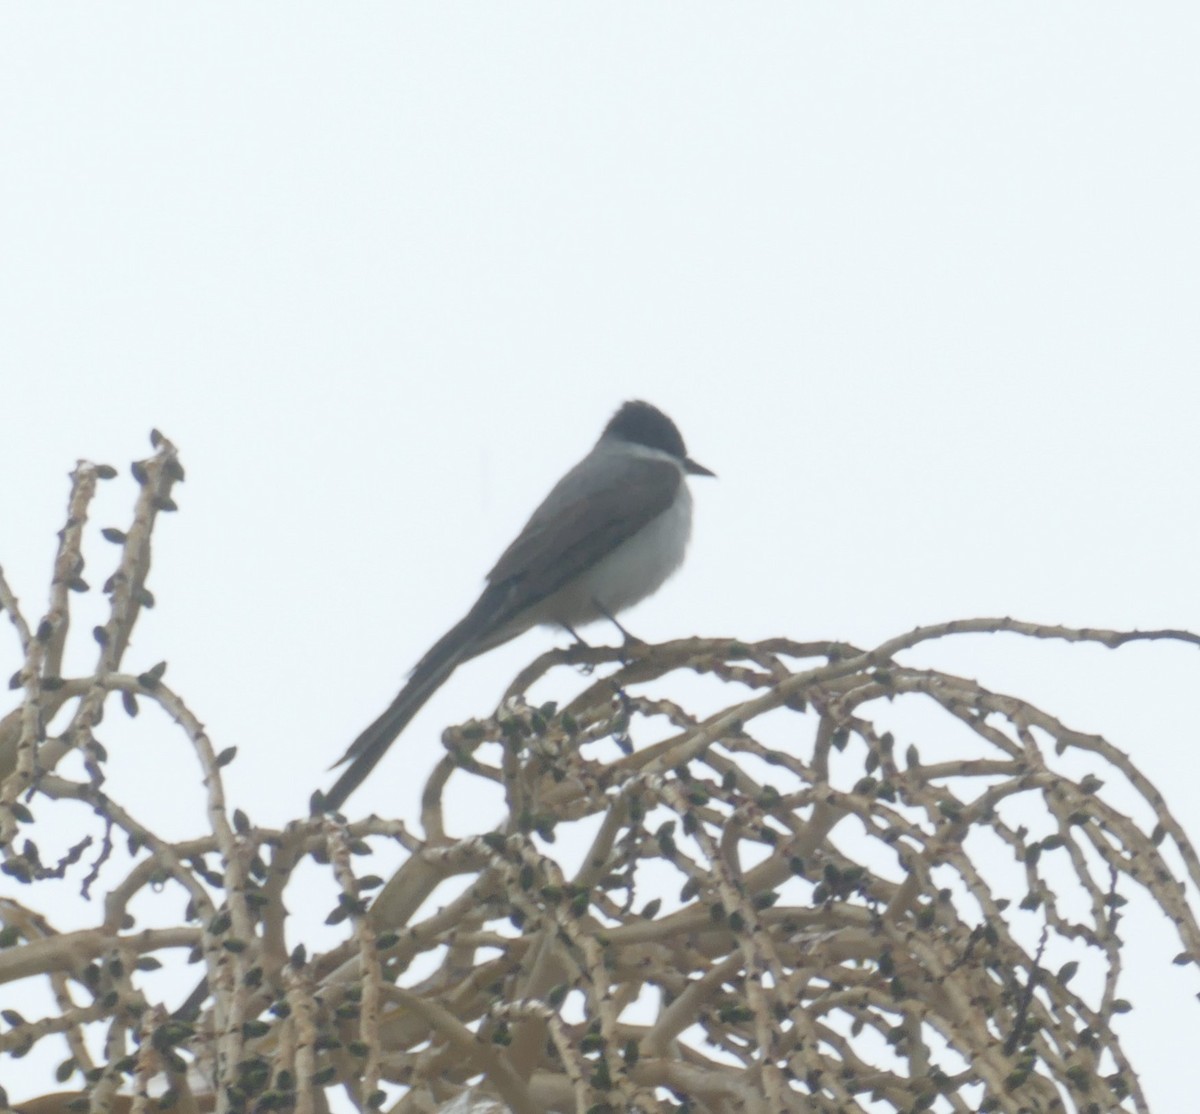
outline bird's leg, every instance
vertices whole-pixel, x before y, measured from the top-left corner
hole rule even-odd
[[[560,625],[574,640],[575,645],[569,649],[579,648],[590,649],[590,645],[586,642],[570,624],[563,622]]]
[[[631,662],[627,652],[631,647],[642,647],[646,645],[644,641],[634,635],[625,628],[607,608],[597,600],[593,599],[593,604],[601,614],[616,627],[623,637],[623,645],[620,651],[620,661],[622,666],[628,666]]]
[[[599,613],[616,627],[623,637],[626,646],[644,646],[645,642],[627,630],[607,608],[597,600],[593,599],[592,602]]]
[[[592,648],[577,632],[570,624],[562,621],[561,626],[574,640],[573,644],[566,649],[569,657],[579,650],[588,650]],[[594,670],[594,663],[580,662],[580,668],[585,675],[590,675]]]

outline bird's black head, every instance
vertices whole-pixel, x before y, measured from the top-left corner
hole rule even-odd
[[[666,415],[652,405],[643,401],[630,401],[623,404],[605,427],[604,436],[633,443],[666,452],[680,459],[686,458],[686,448],[682,437],[674,422]]]
[[[685,443],[675,423],[661,411],[647,402],[636,400],[624,403],[606,425],[602,437],[623,441],[668,453],[678,459],[689,473],[703,475],[714,475],[709,471],[688,458]]]

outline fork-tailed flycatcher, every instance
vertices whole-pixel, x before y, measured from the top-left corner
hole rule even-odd
[[[681,564],[691,531],[692,502],[685,477],[715,474],[688,458],[683,438],[670,418],[647,402],[635,401],[624,403],[608,423],[594,448],[558,482],[487,576],[487,586],[469,613],[427,652],[390,706],[358,736],[338,764],[350,763],[329,792],[314,798],[314,809],[336,811],[373,768],[408,723],[457,666],[541,624],[561,627],[573,634],[575,626],[613,616],[655,592]]]

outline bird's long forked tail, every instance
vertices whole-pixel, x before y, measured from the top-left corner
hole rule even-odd
[[[440,686],[448,679],[458,665],[480,653],[476,634],[486,623],[491,609],[482,607],[486,597],[461,621],[436,643],[414,669],[407,683],[383,713],[365,728],[335,765],[350,762],[328,793],[314,793],[311,807],[314,813],[336,811],[362,782],[384,755],[387,749]]]
[[[438,670],[420,677],[414,676],[383,713],[360,734],[345,756],[337,763],[350,762],[329,791],[314,796],[313,811],[336,811],[367,776],[383,756],[387,749],[442,683],[451,675],[458,662],[451,659]]]

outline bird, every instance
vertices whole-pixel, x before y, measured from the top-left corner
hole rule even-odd
[[[476,603],[418,662],[395,699],[354,741],[333,768],[349,763],[329,792],[313,794],[313,813],[338,811],[420,709],[459,666],[541,624],[564,629],[579,642],[575,627],[606,618],[616,623],[616,615],[657,591],[682,563],[691,533],[692,499],[686,477],[716,475],[689,457],[679,428],[664,412],[647,402],[636,400],[623,403],[606,424],[592,450],[558,481],[487,575],[486,585]]]

